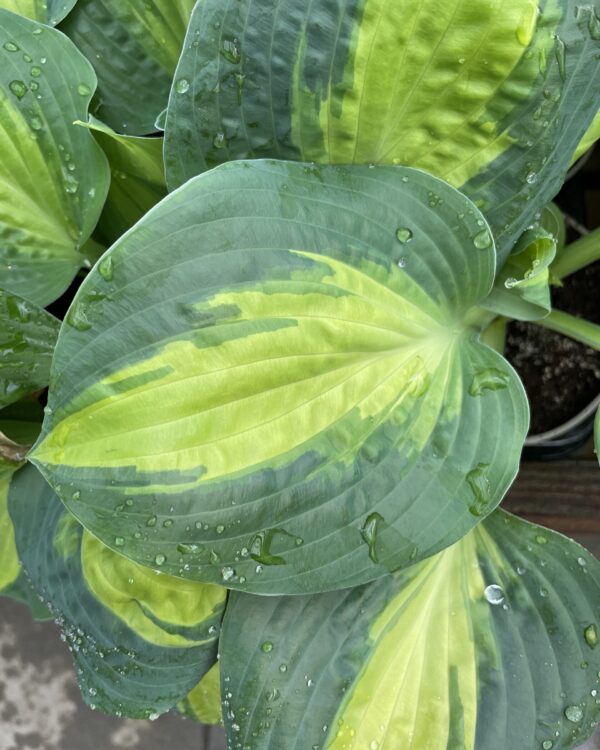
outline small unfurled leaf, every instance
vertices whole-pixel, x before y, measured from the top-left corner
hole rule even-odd
[[[414,169],[387,167],[317,167],[298,163],[254,161],[226,165],[191,181],[158,205],[103,257],[81,286],[59,337],[43,435],[30,456],[84,525],[108,546],[123,538],[119,551],[137,562],[183,577],[269,594],[313,592],[355,585],[411,564],[454,542],[494,509],[514,478],[528,423],[528,409],[522,386],[508,362],[478,341],[478,330],[489,314],[476,309],[492,287],[496,259],[489,227],[470,201],[446,183]],[[153,529],[150,543],[138,533],[146,525]]]
[[[496,278],[494,288],[483,304],[485,308],[513,319],[524,320],[537,320],[548,314],[551,310],[550,279],[549,266],[555,257],[558,239],[540,227],[526,231],[520,238]]]
[[[582,547],[560,535],[525,522],[498,510],[457,544],[405,571],[360,588],[309,597],[263,598],[235,592],[230,597],[220,642],[222,691],[226,698],[224,719],[230,745],[261,750],[320,747],[329,750],[366,750],[384,748],[503,750],[509,748],[567,750],[583,743],[593,732],[600,717],[600,563]]]
[[[107,126],[92,118],[89,123],[78,123],[91,129],[108,158],[111,170],[111,184],[103,211],[95,231],[95,236],[99,238],[108,246],[114,242],[166,195],[166,188],[163,163],[163,137],[146,138],[119,134]]]

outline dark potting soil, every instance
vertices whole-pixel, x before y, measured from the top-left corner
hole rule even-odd
[[[530,434],[538,434],[558,426],[577,414],[600,392],[600,353],[562,335],[530,323],[513,322],[508,325],[506,348],[506,356],[519,373],[529,397],[531,409],[531,423]],[[600,324],[600,261],[565,279],[563,288],[553,288],[552,297],[555,308]]]

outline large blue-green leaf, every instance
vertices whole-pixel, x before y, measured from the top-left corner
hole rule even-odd
[[[117,131],[133,135],[144,135],[155,131],[154,121],[166,105],[173,75],[182,46],[189,17],[195,0],[83,0],[79,0],[76,7],[60,27],[69,36],[92,63],[98,76],[99,85],[93,113]]]
[[[108,252],[83,283],[58,338],[43,436],[30,456],[81,522],[108,545],[123,536],[122,553],[139,562],[178,575],[264,593],[296,593],[338,588],[374,579],[425,557],[457,540],[498,504],[515,475],[529,419],[521,383],[505,360],[478,341],[479,327],[490,317],[475,308],[492,287],[496,257],[488,226],[470,201],[444,182],[416,170],[391,167],[315,167],[294,162],[231,163],[195,179],[160,203]]]
[[[572,0],[449,0],[312,0],[202,0],[195,7],[171,92],[166,125],[167,183],[173,188],[206,168],[230,159],[273,157],[325,163],[392,163],[418,167],[437,175],[460,187],[484,212],[495,235],[501,264],[524,229],[559,188],[574,152],[600,104],[600,23],[597,3],[572,4]]]
[[[50,366],[60,324],[52,315],[21,297],[0,290],[0,408],[16,401],[26,395],[46,386],[49,382]]]
[[[388,750],[551,750],[567,750],[581,744],[593,731],[600,718],[600,563],[580,546],[562,536],[497,511],[456,545],[408,570],[360,588],[309,597],[264,598],[233,592],[227,609],[220,641],[223,707],[230,748],[260,750]]]
[[[108,190],[109,174],[104,154],[88,131],[73,124],[75,120],[87,119],[88,105],[96,85],[96,79],[90,64],[60,32],[36,22],[0,9],[0,274],[2,287],[43,307],[64,293],[86,258],[81,250],[98,220]]]
[[[122,557],[85,532],[32,465],[18,472],[10,488],[9,507],[21,559],[35,587],[57,619],[73,655],[83,696],[87,703],[106,712],[144,718],[168,711],[183,699],[215,661],[216,643],[226,595],[225,589],[186,581],[144,568]]]

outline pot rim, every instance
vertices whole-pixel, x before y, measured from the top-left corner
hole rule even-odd
[[[600,392],[585,408],[572,418],[560,425],[548,431],[527,437],[524,443],[526,447],[540,446],[549,443],[563,436],[592,417],[600,406]]]

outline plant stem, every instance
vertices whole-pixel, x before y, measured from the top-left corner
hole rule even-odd
[[[500,316],[493,320],[483,332],[481,336],[481,341],[501,354],[504,354],[506,338],[508,318]]]
[[[541,326],[567,336],[588,346],[600,351],[600,325],[584,320],[570,314],[557,310],[552,310],[548,316],[540,320],[532,321],[537,325]]]
[[[577,240],[566,247],[551,267],[551,271],[554,277],[562,279],[568,276],[590,264],[600,259],[600,227]]]

